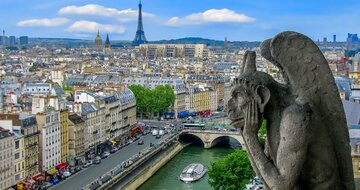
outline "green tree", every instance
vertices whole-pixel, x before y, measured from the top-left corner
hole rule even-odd
[[[153,113],[163,113],[168,108],[173,105],[176,97],[175,96],[173,89],[168,85],[159,85],[161,86],[157,86],[153,91],[153,101],[154,99]]]
[[[146,98],[145,89],[140,85],[130,85],[129,88],[134,94],[136,99],[137,108],[137,112],[140,113],[141,117],[147,111],[146,108],[145,100],[144,99]]]
[[[129,88],[135,95],[135,96],[137,103],[137,110],[141,115],[151,113],[152,115],[155,113],[162,113],[169,107],[173,104],[175,100],[175,96],[171,86],[167,85],[163,86],[163,85],[158,86],[154,89],[146,89],[143,87],[139,85],[130,85]]]
[[[232,153],[228,155],[222,159],[215,162],[211,164],[211,167],[208,172],[209,176],[209,184],[216,190],[240,190],[244,189],[246,185],[250,182],[254,175],[254,173],[246,152],[242,150],[238,149]]]
[[[265,147],[266,130],[267,121],[264,119],[263,119],[261,127],[258,134],[258,139],[260,144],[264,147]]]

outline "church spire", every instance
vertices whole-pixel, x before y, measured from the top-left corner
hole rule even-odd
[[[105,48],[110,47],[110,43],[108,33],[106,39],[105,44]]]

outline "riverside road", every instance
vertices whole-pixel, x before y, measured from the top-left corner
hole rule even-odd
[[[96,165],[94,164],[87,168],[82,169],[81,171],[73,175],[67,179],[54,186],[49,189],[54,190],[52,189],[60,190],[81,189],[101,176],[114,168],[134,155],[150,147],[150,143],[156,144],[161,141],[169,137],[171,134],[167,134],[158,139],[150,134],[142,137],[138,140],[131,144],[121,149],[115,153],[110,155],[108,158],[102,159],[100,164]],[[146,120],[140,121],[151,126],[162,126],[167,122],[175,124],[177,131],[182,122],[181,120],[174,121],[164,121]],[[145,143],[142,145],[138,145],[137,142],[142,139]],[[205,121],[210,121],[211,117],[207,118],[201,119]],[[194,117],[195,121],[199,121],[200,119],[195,118]],[[222,114],[220,117],[224,116]]]
[[[109,157],[102,160],[100,164],[96,165],[92,165],[88,168],[84,168],[84,169],[65,180],[54,186],[51,189],[63,190],[78,189],[82,188],[96,179],[97,179],[102,175],[114,168],[122,162],[128,160],[132,156],[150,147],[150,143],[157,143],[170,135],[168,134],[159,139],[157,139],[153,136],[149,134],[139,139],[144,141],[144,145],[138,145],[137,141],[123,148],[115,153],[110,155]]]

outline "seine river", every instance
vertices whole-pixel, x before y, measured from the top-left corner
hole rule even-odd
[[[210,149],[205,149],[200,146],[188,146],[180,152],[170,161],[163,167],[153,176],[140,187],[139,190],[208,190],[212,189],[208,182],[208,174],[205,175],[201,180],[194,183],[186,184],[180,181],[178,177],[184,168],[189,164],[194,162],[198,162],[203,164],[206,168],[210,167],[211,163],[221,158],[234,151],[234,149],[227,147],[217,147]]]

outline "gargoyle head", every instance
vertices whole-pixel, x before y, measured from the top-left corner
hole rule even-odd
[[[255,52],[249,52],[251,51],[245,53],[244,60],[243,64],[241,68],[241,73],[239,77],[235,79],[233,86],[232,93],[232,98],[228,101],[229,108],[228,110],[230,118],[234,127],[241,129],[243,128],[246,111],[250,102],[254,99],[257,103],[259,113],[263,113],[266,105],[270,98],[270,91],[267,86],[263,85],[268,79],[273,80],[272,77],[265,73],[256,71],[256,67],[255,62],[256,57]]]

